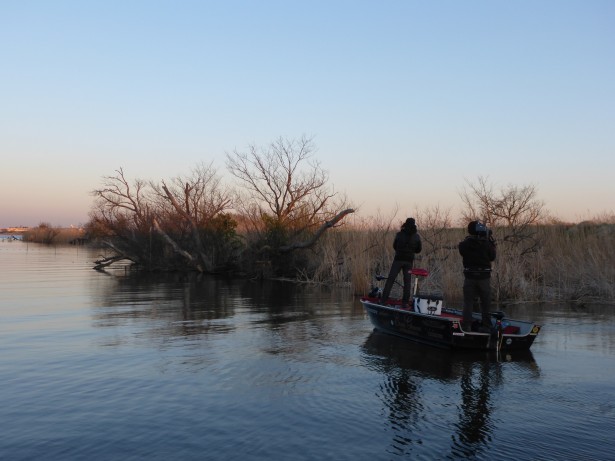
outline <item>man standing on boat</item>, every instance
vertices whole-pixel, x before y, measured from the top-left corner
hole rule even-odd
[[[472,313],[475,298],[479,296],[482,315],[482,332],[489,332],[491,328],[491,317],[490,313],[491,303],[491,288],[490,284],[491,270],[491,263],[496,257],[496,245],[490,229],[484,224],[479,221],[472,221],[467,225],[468,236],[458,244],[459,251],[463,259],[464,275],[463,295],[464,299],[463,318],[463,329],[470,332],[473,320]]]
[[[407,218],[400,230],[396,235],[393,244],[395,255],[384,288],[382,296],[382,304],[385,305],[387,301],[396,278],[400,270],[403,272],[403,288],[402,307],[407,307],[410,299],[411,287],[411,276],[410,271],[412,268],[415,254],[421,252],[422,248],[422,244],[420,236],[417,231],[417,227],[414,218]]]

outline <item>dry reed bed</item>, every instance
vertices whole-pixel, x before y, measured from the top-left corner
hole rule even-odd
[[[39,227],[32,228],[23,233],[23,241],[51,244],[67,244],[72,242],[85,236],[85,230],[78,228],[61,228],[46,226],[37,226]]]
[[[522,255],[518,248],[506,242],[498,242],[498,257],[494,264],[492,280],[494,301],[501,303],[569,301],[580,302],[612,302],[615,298],[615,224],[587,224],[571,225],[554,224],[534,227],[535,239],[539,244],[536,251]],[[367,293],[375,281],[374,276],[378,273],[386,275],[393,256],[392,243],[396,230],[365,227],[335,229],[326,235],[313,256],[314,264],[310,280],[314,282],[349,286],[356,295]],[[456,244],[465,237],[465,229],[420,229],[423,240],[423,252],[417,256],[415,267],[423,267],[430,271],[430,276],[422,282],[421,290],[444,295],[449,302],[461,302],[463,280],[461,260]],[[497,240],[498,229],[494,232]]]
[[[498,241],[498,257],[495,262],[492,280],[494,302],[502,303],[527,302],[613,302],[615,298],[615,225],[611,222],[599,224],[589,222],[573,225],[556,224],[537,226],[533,229],[538,246],[537,251],[522,255],[518,249],[506,242]],[[375,274],[386,275],[393,257],[392,241],[397,230],[386,224],[370,222],[355,223],[328,231],[309,254],[310,265],[300,271],[299,279],[306,282],[348,287],[357,295],[366,294],[376,282]],[[421,282],[421,291],[443,295],[450,304],[461,302],[463,280],[461,258],[457,249],[458,242],[464,238],[466,230],[459,228],[440,228],[419,229],[423,242],[423,252],[417,256],[415,267],[424,267],[431,275]],[[55,244],[68,243],[75,239],[84,237],[83,230],[42,226],[30,230],[23,235],[24,241],[42,242]],[[499,232],[496,228],[494,233],[497,240]]]

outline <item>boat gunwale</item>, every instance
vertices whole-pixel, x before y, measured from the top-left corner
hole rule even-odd
[[[464,335],[481,336],[490,336],[491,333],[468,331],[464,330],[461,320],[461,310],[453,308],[444,307],[441,309],[451,312],[460,313],[453,317],[424,313],[411,310],[403,309],[397,305],[386,305],[380,304],[376,301],[364,296],[359,299],[365,308],[369,305],[374,306],[374,310],[385,310],[393,312],[402,313],[412,316],[418,316],[451,323],[458,322],[459,328]],[[525,338],[531,336],[537,336],[538,332],[541,330],[542,326],[536,323],[531,321],[513,319],[505,318],[508,320],[516,323],[520,323],[528,326],[527,332],[522,334],[518,333],[501,333],[501,338]],[[402,333],[397,336],[404,336]],[[538,331],[535,330],[537,326]]]

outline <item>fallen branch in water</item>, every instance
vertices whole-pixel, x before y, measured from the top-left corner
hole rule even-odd
[[[123,255],[115,255],[117,256],[106,257],[95,261],[95,264],[94,269],[97,270],[102,270],[107,267],[116,262],[122,260],[129,260],[131,259]]]
[[[167,233],[165,233],[159,225],[155,218],[153,221],[154,228],[159,235],[169,244],[176,253],[180,255],[184,258],[189,262],[190,266],[195,267],[199,272],[203,272],[202,267],[196,262],[194,257],[189,253],[181,248]]]

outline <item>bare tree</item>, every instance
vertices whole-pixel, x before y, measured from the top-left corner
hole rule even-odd
[[[103,187],[92,192],[96,198],[89,227],[102,237],[115,254],[97,262],[101,268],[120,259],[128,259],[141,266],[153,270],[197,270],[203,272],[214,272],[223,265],[228,268],[242,258],[242,270],[246,271],[262,263],[295,272],[300,266],[298,256],[284,256],[292,254],[307,254],[296,250],[311,249],[327,230],[339,225],[353,209],[342,207],[346,203],[327,185],[328,175],[312,157],[313,147],[312,140],[304,137],[299,140],[278,139],[263,151],[253,147],[246,153],[227,154],[229,171],[238,179],[244,191],[240,201],[236,201],[236,194],[224,186],[212,165],[200,164],[188,175],[158,182],[129,181],[121,168],[112,176],[105,177]],[[256,236],[241,242],[236,232],[237,222],[229,213],[232,208],[241,210],[243,220],[247,216]]]
[[[313,157],[314,147],[312,139],[305,136],[299,139],[287,139],[279,138],[264,149],[251,145],[246,152],[235,151],[227,154],[227,169],[238,181],[242,191],[238,208],[249,225],[247,236],[248,246],[244,258],[252,264],[262,276],[281,275],[295,277],[298,273],[309,274],[315,269],[315,262],[308,257],[316,251],[315,244],[327,230],[339,225],[347,215],[355,211],[346,204],[345,198],[337,195],[328,184],[328,174]],[[295,250],[312,249],[311,253]]]
[[[465,223],[475,219],[479,219],[500,231],[499,239],[514,244],[522,254],[534,252],[538,249],[538,242],[533,238],[537,232],[531,228],[539,223],[543,215],[544,203],[537,199],[537,188],[532,185],[519,186],[509,185],[496,192],[492,184],[488,183],[488,178],[479,177],[476,183],[467,182],[467,188],[460,194],[466,208],[462,214]]]
[[[116,172],[116,176],[105,176],[103,179],[103,187],[99,189],[94,190],[92,194],[96,197],[96,209],[97,217],[107,225],[113,220],[130,221],[130,227],[138,228],[149,227],[149,218],[148,199],[146,191],[147,184],[144,180],[137,179],[131,184],[125,177],[123,169],[119,168]]]
[[[525,278],[537,276],[527,271],[528,259],[537,253],[540,247],[536,226],[543,217],[544,203],[537,198],[537,188],[532,185],[519,186],[509,185],[496,191],[493,185],[484,177],[479,177],[476,183],[467,182],[467,188],[460,194],[466,208],[462,213],[465,223],[476,219],[480,219],[491,227],[498,242],[498,257],[496,261],[496,273],[497,293],[498,297],[513,297],[525,284]]]
[[[201,164],[187,177],[176,177],[168,185],[164,180],[159,184],[137,180],[131,183],[127,180],[122,169],[117,170],[115,176],[105,177],[103,187],[92,192],[96,198],[95,207],[91,214],[90,227],[105,237],[104,242],[117,253],[110,258],[99,261],[99,268],[120,259],[128,259],[138,264],[154,269],[173,269],[182,266],[204,272],[211,272],[215,270],[216,259],[221,259],[220,241],[203,244],[203,236],[214,234],[221,221],[225,226],[229,220],[219,219],[232,204],[232,194],[223,187],[212,165]],[[171,254],[176,255],[180,260],[172,260]],[[153,239],[154,234],[160,238]]]
[[[90,213],[89,232],[103,238],[104,244],[113,250],[115,254],[97,261],[97,268],[103,268],[117,261],[126,259],[138,264],[142,264],[147,261],[147,252],[143,252],[139,236],[148,233],[152,227],[152,219],[146,190],[148,185],[145,181],[138,179],[131,183],[126,177],[122,168],[116,170],[116,175],[103,177],[103,187],[93,190],[92,194],[95,198],[94,206]]]
[[[352,213],[352,209],[343,210],[344,200],[336,201],[337,195],[328,185],[328,174],[313,157],[314,146],[311,138],[303,137],[297,140],[279,138],[263,150],[251,145],[246,153],[235,150],[232,154],[227,153],[227,166],[230,173],[238,180],[244,191],[241,201],[241,212],[250,219],[254,231],[269,231],[273,228],[284,230],[291,241],[309,229],[313,232],[328,222],[337,223],[345,214]],[[300,248],[302,244],[287,243],[293,248]]]
[[[161,199],[163,206],[171,205],[172,210],[180,214],[187,221],[196,225],[204,225],[219,214],[228,211],[233,204],[234,194],[224,186],[212,163],[208,164],[200,163],[192,171],[190,175],[174,177],[168,185],[163,179],[160,185],[151,182],[151,185]]]
[[[221,181],[212,164],[206,165],[201,163],[193,170],[191,175],[184,177],[180,176],[175,178],[168,184],[163,180],[160,185],[152,184],[161,202],[162,207],[166,209],[167,227],[177,226],[177,217],[189,230],[192,237],[191,246],[194,250],[189,253],[199,262],[194,261],[200,271],[213,272],[213,261],[212,255],[207,253],[201,238],[202,231],[211,227],[214,218],[229,210],[233,203],[233,194],[226,188],[222,186]],[[158,232],[164,232],[159,227]]]

